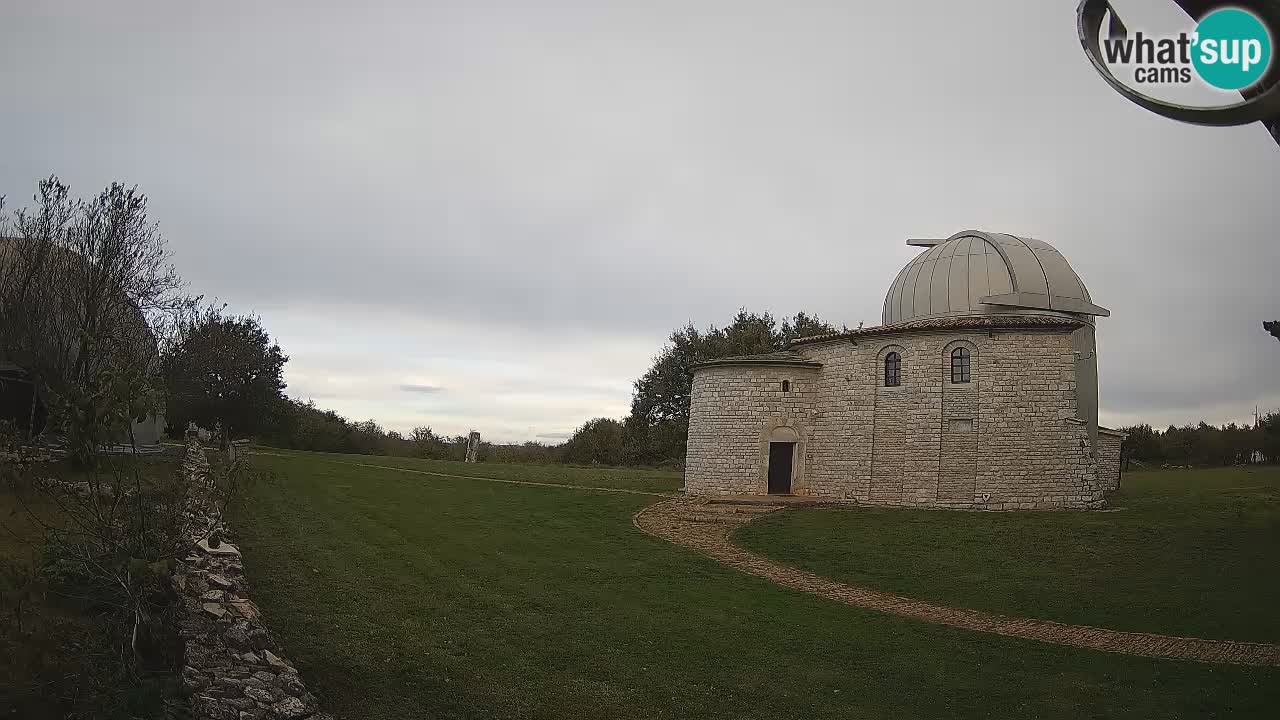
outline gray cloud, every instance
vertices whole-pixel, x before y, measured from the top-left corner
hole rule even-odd
[[[398,389],[404,392],[423,394],[435,394],[443,391],[444,388],[436,386],[421,384],[400,384]]]
[[[1099,322],[1103,421],[1239,420],[1280,403],[1276,343],[1257,324],[1280,314],[1277,285],[1280,153],[1261,127],[1211,129],[1179,125],[1130,105],[1099,80],[1081,53],[1069,5],[1001,1],[978,12],[961,3],[861,6],[849,3],[570,3],[554,9],[498,0],[496,4],[343,5],[224,3],[206,10],[156,1],[110,5],[15,3],[0,12],[0,86],[7,88],[0,190],[20,205],[38,178],[56,171],[86,195],[114,178],[141,185],[192,289],[225,298],[239,311],[257,311],[290,355],[289,390],[402,430],[418,424],[521,440],[627,410],[631,382],[679,323],[724,324],[739,305],[789,314],[801,308],[852,326],[878,323],[883,293],[913,252],[902,240],[974,227],[1040,236],[1062,249],[1111,316]],[[450,390],[434,395],[430,411],[387,378]],[[1128,0],[1125,20],[1170,5],[1156,0]]]

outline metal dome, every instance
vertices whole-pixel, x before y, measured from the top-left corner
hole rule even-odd
[[[1110,311],[1093,304],[1085,286],[1062,254],[1043,241],[1004,234],[970,230],[958,233],[945,240],[908,240],[909,245],[930,248],[914,259],[897,275],[886,297],[883,310],[883,324],[890,325],[922,318],[987,314],[1060,313],[1078,316],[1108,316]]]

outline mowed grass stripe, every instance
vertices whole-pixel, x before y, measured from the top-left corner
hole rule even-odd
[[[251,580],[269,625],[330,709],[350,718],[811,718],[1191,716],[1268,717],[1280,693],[1280,673],[1258,668],[1218,667],[1117,656],[953,630],[832,603],[745,575],[634,529],[630,517],[653,499],[635,494],[549,492],[547,488],[443,477],[415,483],[412,475],[331,462],[303,453],[293,458],[254,458],[275,477],[254,486],[234,519]],[[553,478],[551,468],[511,468],[509,477]],[[670,476],[631,474],[619,483],[670,483]],[[569,485],[598,476],[592,469],[568,469]]]
[[[481,476],[452,474],[408,468],[364,463],[354,463],[330,460],[331,462],[375,469],[387,470],[448,478],[475,480],[507,484],[590,491],[631,494],[665,498],[675,497],[674,493],[662,493],[630,489],[592,486],[507,479]]]
[[[622,488],[659,493],[675,493],[683,487],[683,473],[676,470],[653,470],[588,466],[542,465],[517,465],[501,463],[487,463],[471,464],[458,461],[390,456],[372,456],[328,453],[314,453],[264,447],[255,448],[254,453],[266,457],[303,457],[310,461],[325,459],[359,464],[363,463],[400,469],[410,469],[456,476],[482,476],[487,479],[517,480],[590,487]]]

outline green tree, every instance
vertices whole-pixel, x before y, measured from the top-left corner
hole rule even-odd
[[[1259,448],[1268,461],[1273,463],[1280,461],[1280,411],[1273,411],[1260,418],[1259,422],[1260,436]]]
[[[1163,431],[1154,430],[1148,425],[1139,425],[1121,429],[1129,435],[1125,441],[1123,455],[1126,462],[1131,460],[1156,465],[1174,465],[1220,466],[1248,462],[1259,449],[1273,462],[1280,457],[1280,414],[1272,413],[1261,419],[1258,427],[1240,426],[1232,423],[1219,427],[1203,422],[1182,427],[1170,426]]]
[[[158,410],[160,384],[156,335],[187,302],[181,292],[182,283],[170,261],[165,241],[147,215],[147,198],[135,188],[113,183],[91,200],[75,199],[55,176],[40,182],[32,207],[19,210],[12,224],[0,216],[0,355],[21,368],[35,391],[26,430],[33,435],[36,397],[48,406],[51,429],[63,436],[74,459],[84,466],[96,461],[97,448],[126,436],[132,420]]]
[[[1147,424],[1143,424],[1120,429],[1128,435],[1123,445],[1122,458],[1127,468],[1128,464],[1135,460],[1141,463],[1157,463],[1163,460],[1162,448],[1159,433]]]
[[[1225,464],[1232,464],[1248,462],[1251,454],[1255,449],[1259,449],[1259,438],[1254,428],[1247,426],[1238,426],[1234,423],[1230,423],[1222,428],[1225,459]]]
[[[444,438],[434,433],[430,426],[420,426],[413,429],[410,437],[416,456],[424,458],[437,459],[445,459],[449,453],[449,449]]]
[[[266,430],[284,409],[284,391],[283,367],[288,358],[271,338],[256,316],[224,316],[221,308],[209,307],[180,324],[175,340],[165,353],[164,362],[168,417],[179,427],[185,427],[189,421],[206,428],[221,425],[224,442],[234,433],[249,435]]]
[[[784,320],[781,326],[780,335],[781,345],[785,345],[796,339],[818,335],[836,331],[836,329],[823,321],[816,315],[809,315],[801,310],[792,320]],[[841,328],[842,331],[848,328]]]
[[[564,451],[565,460],[570,463],[587,464],[620,465],[623,460],[624,430],[622,422],[609,418],[596,418],[588,421],[578,428],[565,446]]]

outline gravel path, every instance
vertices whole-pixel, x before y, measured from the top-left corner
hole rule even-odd
[[[729,539],[730,532],[750,522],[757,515],[779,509],[773,506],[710,503],[700,500],[679,499],[660,502],[640,510],[632,519],[637,528],[649,534],[696,551],[747,574],[761,577],[783,586],[853,606],[867,608],[927,622],[1017,638],[1145,657],[1260,666],[1280,666],[1280,645],[1180,637],[1124,631],[1009,616],[942,605],[837,582],[800,569],[793,568],[733,545]]]

